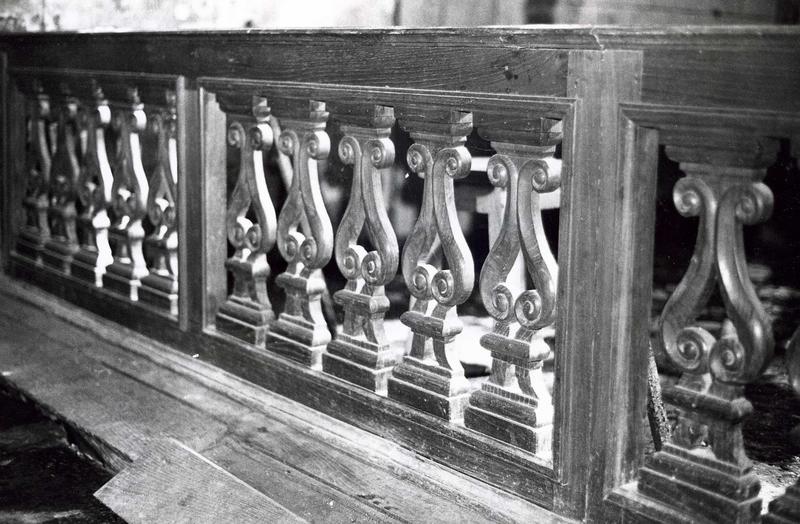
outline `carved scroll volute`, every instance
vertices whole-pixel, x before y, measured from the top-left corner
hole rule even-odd
[[[328,157],[330,150],[330,140],[325,130],[328,114],[324,102],[309,101],[309,112],[299,113],[295,101],[286,101],[286,112],[301,118],[281,118],[283,129],[278,141],[279,150],[291,159],[293,174],[287,197],[279,215],[277,228],[278,246],[281,254],[288,263],[287,270],[276,278],[277,284],[285,290],[287,296],[284,310],[276,322],[271,323],[267,337],[267,348],[315,369],[322,368],[322,354],[332,338],[322,313],[321,297],[326,288],[321,268],[328,263],[333,251],[333,229],[324,204],[319,183],[318,162]]]
[[[75,226],[76,210],[75,205],[76,195],[76,186],[80,173],[77,147],[78,103],[77,99],[68,95],[64,95],[60,110],[57,134],[56,152],[53,158],[50,176],[50,204],[49,209],[51,221],[51,234],[61,242],[77,248],[77,237]]]
[[[173,90],[166,93],[166,110],[154,116],[152,125],[157,136],[157,162],[148,182],[149,186],[147,208],[147,215],[155,230],[147,240],[156,250],[155,261],[152,267],[156,272],[174,277],[177,276],[177,214],[176,203],[177,167],[177,144],[176,133],[177,119],[176,98]]]
[[[343,163],[354,166],[350,197],[336,236],[335,253],[338,266],[347,281],[345,289],[336,292],[333,299],[344,308],[344,321],[342,330],[329,345],[323,357],[323,369],[329,373],[379,393],[386,392],[388,374],[402,356],[402,352],[391,348],[384,331],[383,317],[390,306],[383,287],[396,275],[399,261],[399,251],[395,234],[387,214],[381,182],[386,172],[393,164],[395,156],[394,146],[389,136],[395,120],[393,108],[377,105],[367,109],[362,106],[356,107],[357,116],[343,115],[342,131],[344,135],[339,144],[339,155]],[[368,251],[357,242],[364,229],[374,250]]]
[[[283,119],[284,129],[279,139],[279,150],[292,159],[294,174],[287,198],[281,211],[278,221],[278,244],[280,252],[296,273],[306,276],[323,267],[329,261],[333,251],[333,229],[322,198],[318,176],[318,161],[328,157],[330,150],[330,139],[325,130],[328,115],[323,102],[311,101],[308,121]]]
[[[231,123],[228,135],[229,143],[240,150],[239,176],[229,203],[226,222],[229,240],[236,250],[233,257],[250,265],[249,276],[242,275],[235,279],[235,294],[267,306],[270,304],[266,288],[266,279],[269,275],[270,269],[266,259],[266,254],[275,245],[277,234],[277,220],[275,210],[267,188],[264,167],[264,153],[269,151],[273,144],[273,130],[270,124],[271,112],[266,99],[262,97],[253,97],[253,114],[257,123],[248,129],[238,122]],[[256,224],[245,216],[251,208],[257,220]]]

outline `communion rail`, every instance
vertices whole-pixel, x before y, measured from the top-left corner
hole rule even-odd
[[[779,149],[800,137],[800,31],[790,28],[754,27],[649,29],[522,27],[518,28],[2,35],[2,256],[5,272],[263,386],[568,517],[590,520],[627,520],[748,522],[760,518],[759,483],[744,452],[740,425],[752,409],[742,389],[762,373],[775,347],[772,327],[748,277],[742,227],[769,219],[774,195],[762,180]],[[680,414],[672,440],[645,461],[646,400],[658,156],[661,149],[684,173],[674,188],[674,205],[682,216],[699,218],[694,256],[659,317],[654,344],[683,375],[664,395]],[[491,376],[478,386],[466,378],[458,355],[467,344],[458,310],[479,303],[492,319],[479,338],[491,359]],[[716,289],[721,293],[728,321],[714,334],[695,320]],[[482,207],[488,209],[491,250],[477,255],[474,229],[461,224]],[[799,518],[797,487],[772,504],[770,518]],[[406,340],[393,340],[386,325],[398,311]],[[544,207],[557,207],[557,235],[544,226]],[[404,190],[415,216],[404,221],[398,210]]]

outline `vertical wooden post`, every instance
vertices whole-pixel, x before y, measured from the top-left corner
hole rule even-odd
[[[217,308],[227,297],[225,264],[227,243],[225,230],[226,194],[226,114],[221,110],[214,94],[201,88],[197,91],[186,91],[187,106],[190,99],[196,97],[199,109],[198,120],[190,120],[191,112],[187,112],[186,131],[178,134],[187,144],[186,155],[197,158],[195,147],[199,144],[201,165],[183,163],[188,169],[182,178],[183,182],[179,189],[179,200],[183,194],[187,201],[181,205],[186,217],[180,224],[182,252],[179,275],[183,275],[185,279],[180,281],[181,294],[188,305],[185,322],[189,329],[203,329],[212,322]],[[188,140],[188,129],[200,129],[200,136],[192,140]],[[199,265],[189,261],[200,261]]]
[[[624,165],[621,141],[630,131],[623,124],[619,103],[639,100],[641,87],[642,53],[635,51],[572,51],[569,56],[568,95],[577,99],[573,122],[566,122],[564,137],[564,169],[559,241],[560,276],[556,358],[554,465],[562,484],[556,494],[555,511],[591,521],[601,519],[602,499],[612,488],[633,478],[643,454],[643,440],[640,433],[645,418],[647,363],[647,320],[650,296],[655,176],[643,176]]]
[[[11,193],[12,171],[9,164],[10,156],[10,146],[9,141],[11,134],[9,112],[11,107],[9,96],[8,58],[6,53],[0,53],[0,105],[0,133],[2,133],[2,147],[0,151],[1,174],[0,187],[0,205],[3,211],[0,215],[0,266],[4,271],[8,271],[8,260],[11,244],[10,237],[12,233],[11,224],[14,212],[12,206]]]

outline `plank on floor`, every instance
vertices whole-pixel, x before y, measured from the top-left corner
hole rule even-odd
[[[174,439],[163,439],[149,453],[141,457],[113,478],[96,492],[95,496],[130,524],[159,522],[209,524],[228,522],[261,524],[271,522],[307,522],[290,511]]]

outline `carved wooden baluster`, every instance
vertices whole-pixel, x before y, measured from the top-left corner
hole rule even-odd
[[[560,162],[552,158],[555,149],[554,145],[528,146],[492,143],[498,153],[490,159],[487,172],[492,185],[507,189],[502,231],[492,247],[480,274],[480,290],[484,305],[496,322],[493,331],[481,338],[482,346],[490,350],[493,358],[491,378],[472,394],[464,417],[466,426],[547,458],[551,458],[553,408],[551,396],[542,376],[542,362],[550,354],[550,347],[537,332],[554,323],[556,312],[557,265],[544,232],[539,205],[539,193],[554,191],[560,186]],[[506,279],[521,249],[535,289],[521,292],[508,285]],[[547,136],[545,143],[558,141],[559,136]]]
[[[76,227],[76,186],[80,174],[78,141],[78,102],[62,85],[62,97],[56,137],[56,149],[53,157],[50,178],[50,202],[48,213],[51,234],[42,251],[42,261],[46,265],[70,275],[73,256],[79,249]]]
[[[138,292],[142,278],[148,274],[142,246],[144,235],[142,220],[145,216],[149,187],[142,163],[142,155],[139,134],[146,127],[146,115],[136,89],[128,89],[129,105],[115,115],[114,124],[118,131],[117,150],[117,158],[113,169],[114,177],[112,192],[112,208],[116,219],[109,230],[114,249],[114,262],[108,266],[103,278],[103,286],[126,295],[133,301],[138,300]]]
[[[394,278],[399,262],[399,251],[396,238],[387,214],[381,184],[383,172],[392,166],[394,159],[394,145],[388,136],[395,121],[393,107],[374,106],[366,122],[359,121],[353,126],[346,116],[341,128],[344,135],[339,145],[339,155],[344,163],[354,165],[350,199],[337,233],[335,251],[337,264],[348,281],[345,288],[335,293],[334,300],[345,309],[344,328],[329,345],[323,357],[323,369],[329,373],[381,394],[386,394],[388,374],[403,356],[403,348],[391,348],[385,334],[383,320],[390,303],[384,292],[384,286]],[[364,227],[374,250],[369,252],[357,242]]]
[[[74,256],[71,270],[73,276],[102,288],[102,279],[108,265],[114,262],[108,238],[108,230],[110,223],[107,207],[111,202],[111,192],[113,184],[113,177],[106,149],[106,129],[111,121],[111,111],[101,89],[96,84],[93,88],[93,100],[90,106],[92,111],[86,113],[86,139],[83,168],[77,186],[77,190],[83,209],[77,220],[78,233],[81,242],[80,249]]]
[[[168,90],[166,94],[166,109],[155,115],[153,125],[158,137],[156,164],[148,182],[149,188],[147,206],[147,214],[154,230],[144,241],[145,252],[152,261],[149,267],[149,273],[140,280],[142,284],[139,290],[139,300],[166,310],[176,316],[178,312],[178,247],[176,193],[178,171],[177,158],[177,119],[176,96],[174,91]]]
[[[659,321],[659,346],[683,373],[678,384],[664,391],[664,399],[678,409],[678,422],[671,441],[659,452],[648,458],[640,472],[639,491],[672,507],[713,521],[749,522],[757,519],[760,512],[759,482],[744,451],[741,428],[743,420],[753,409],[743,395],[744,386],[758,376],[770,361],[774,344],[771,323],[758,299],[748,275],[742,233],[743,226],[767,220],[772,210],[772,192],[761,181],[777,147],[773,141],[733,135],[722,141],[713,133],[696,135],[687,131],[678,145],[667,145],[667,154],[678,161],[686,176],[678,181],[674,189],[675,206],[682,216],[700,216],[695,249],[688,270],[666,304]],[[720,334],[716,337],[694,321],[718,285],[728,317]]]
[[[318,177],[318,161],[327,158],[330,150],[330,139],[325,130],[328,114],[324,102],[310,101],[308,110],[299,118],[281,118],[283,129],[279,139],[279,150],[292,158],[294,173],[287,197],[278,220],[278,246],[282,256],[288,263],[287,270],[276,278],[276,283],[286,291],[285,309],[269,327],[266,348],[316,369],[321,369],[321,356],[331,338],[321,308],[321,295],[327,289],[320,269],[330,260],[333,249],[333,230],[322,198]],[[286,112],[297,112],[297,108],[293,107]]]
[[[238,120],[231,124],[228,134],[228,142],[240,150],[239,176],[229,202],[226,221],[229,240],[236,250],[233,256],[225,262],[234,279],[234,289],[227,301],[219,308],[216,319],[216,328],[256,345],[264,345],[268,325],[275,318],[267,292],[267,279],[271,271],[265,254],[275,246],[277,230],[276,213],[267,189],[264,168],[264,153],[269,151],[273,144],[273,119],[266,98],[254,96],[252,110],[256,123],[245,128]],[[246,216],[251,209],[256,219],[255,223]]]
[[[410,291],[416,300],[412,308],[401,316],[401,321],[412,329],[412,350],[394,370],[388,385],[388,396],[450,421],[461,419],[471,389],[455,352],[454,340],[463,328],[454,309],[468,298],[474,286],[474,270],[472,256],[460,227],[455,206],[453,181],[470,174],[471,156],[463,145],[472,127],[472,114],[452,110],[439,122],[415,122],[411,116],[415,112],[404,108],[409,118],[402,120],[416,143],[409,148],[408,163],[412,170],[424,177],[424,195],[420,215],[403,250],[403,274]],[[431,265],[431,251],[435,249],[438,236],[449,269],[444,270]]]
[[[800,477],[796,483],[786,488],[785,493],[779,497],[771,501],[769,505],[769,512],[763,519],[764,524],[783,524],[795,522],[800,522]],[[798,327],[789,342],[787,349],[787,365],[790,382],[796,395],[800,396],[800,327]],[[795,446],[800,447],[800,426],[796,426],[791,433],[791,440]]]
[[[27,222],[18,236],[15,248],[17,253],[26,257],[38,264],[42,263],[41,253],[50,235],[48,216],[49,200],[48,195],[50,182],[51,160],[50,147],[48,142],[50,111],[50,101],[48,95],[44,94],[41,85],[34,85],[36,99],[30,102],[26,159],[25,163],[27,186],[23,203]]]

